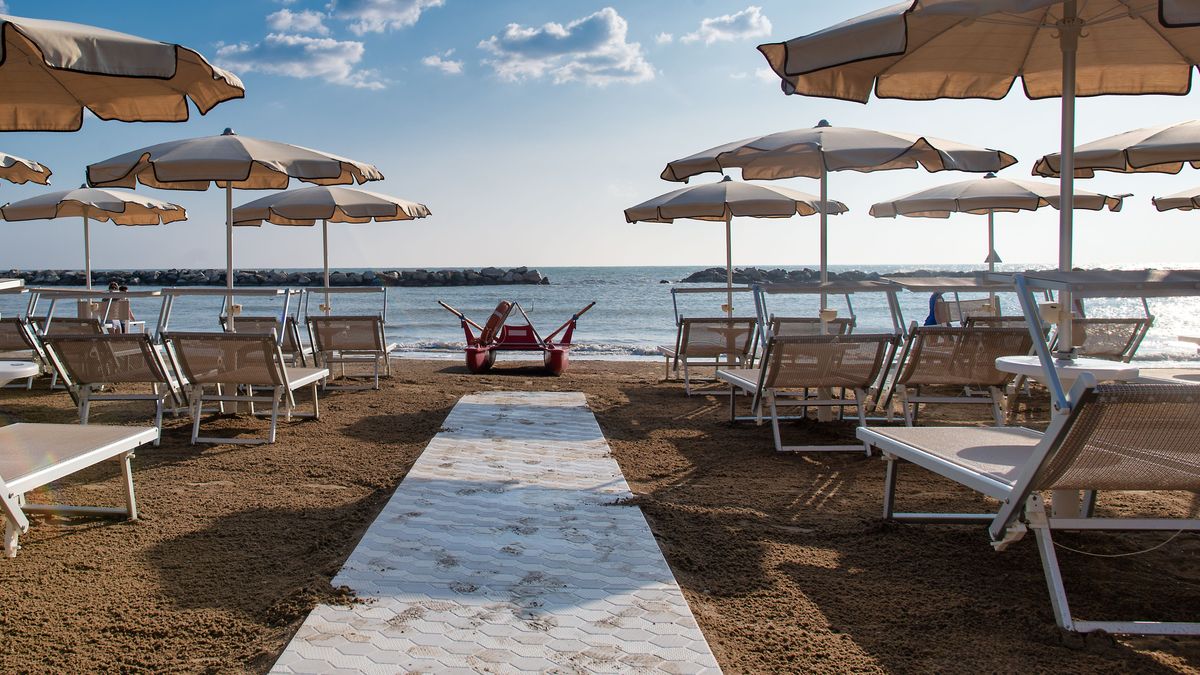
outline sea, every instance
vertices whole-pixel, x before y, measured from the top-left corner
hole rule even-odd
[[[458,309],[480,324],[484,323],[499,299],[519,302],[540,334],[547,335],[592,301],[596,305],[580,319],[574,338],[573,358],[636,360],[660,358],[655,348],[675,341],[675,310],[671,289],[701,286],[676,282],[700,267],[539,267],[551,284],[459,287],[395,287],[386,289],[386,331],[389,341],[397,343],[403,356],[426,358],[460,358],[465,339],[457,318],[438,304],[440,300]],[[1135,359],[1150,367],[1200,367],[1197,345],[1178,341],[1179,335],[1200,335],[1200,297],[1149,299],[1154,324]],[[175,302],[168,327],[177,330],[216,330],[222,298],[216,296],[182,297]],[[858,332],[888,332],[893,326],[885,294],[863,293],[851,297]],[[364,314],[384,311],[384,293],[337,294],[332,297],[334,314]],[[724,292],[674,295],[682,316],[721,316]],[[1093,299],[1086,303],[1089,317],[1142,317],[1145,311],[1139,299]],[[817,316],[817,296],[769,295],[768,311],[781,316]],[[919,270],[936,272],[978,270],[976,265],[855,266],[830,266],[834,272],[853,270],[884,273]],[[899,297],[905,322],[922,322],[928,313],[929,294],[902,292]],[[146,320],[151,329],[157,320],[162,302],[154,298],[135,298],[131,304],[136,318]],[[278,300],[242,296],[243,314],[278,314],[282,307]],[[25,296],[0,294],[0,316],[23,315]],[[735,316],[754,316],[754,306],[751,293],[735,294]],[[1018,314],[1020,310],[1013,294],[999,295],[1003,314]],[[831,296],[830,303],[844,317],[850,313],[842,296]],[[307,310],[317,315],[322,300],[315,292],[307,301]],[[1016,271],[1036,266],[1002,265],[1001,270]],[[68,316],[74,308],[64,307],[55,311]],[[756,265],[763,270],[785,265]]]

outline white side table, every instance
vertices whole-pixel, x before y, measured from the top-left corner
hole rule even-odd
[[[1093,358],[1077,358],[1072,360],[1060,359],[1054,360],[1054,366],[1064,391],[1069,391],[1079,377],[1085,373],[1091,374],[1097,382],[1126,381],[1133,380],[1139,376],[1139,369],[1127,363]],[[1026,376],[1039,381],[1045,380],[1045,371],[1038,356],[1024,356],[1009,356],[997,358],[995,365],[998,371]],[[1075,518],[1080,516],[1080,492],[1073,490],[1053,490],[1052,495],[1052,516],[1068,518]]]
[[[10,382],[31,377],[37,375],[39,371],[39,367],[36,363],[28,361],[0,361],[0,386],[6,385]]]

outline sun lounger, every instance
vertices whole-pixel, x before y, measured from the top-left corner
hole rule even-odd
[[[770,417],[776,451],[863,451],[864,445],[785,446],[781,439],[779,407],[791,406],[839,408],[856,407],[861,425],[866,423],[865,414],[869,389],[879,374],[890,346],[895,343],[896,337],[890,334],[841,335],[773,337],[769,340],[759,368],[719,369],[716,376],[731,386],[730,409],[731,420],[736,421],[736,392],[740,390],[751,395],[751,413],[760,424],[764,413]],[[833,394],[834,389],[854,392],[856,398],[838,397]],[[817,390],[816,397],[808,395],[808,390]]]
[[[1145,318],[1078,318],[1073,321],[1072,335],[1076,348],[1076,353],[1081,356],[1119,361],[1127,363],[1131,361],[1152,324],[1152,320]],[[1056,344],[1051,344],[1052,350],[1056,348]]]
[[[964,326],[968,328],[978,327],[997,328],[1026,328],[1027,324],[1025,317],[1023,315],[1003,316],[989,316],[979,315],[977,316],[970,316],[966,318]]]
[[[1200,531],[1200,520],[1184,518],[1108,517],[1059,518],[1050,513],[1042,497],[1047,491],[1095,491],[1200,490],[1200,398],[1195,387],[1184,385],[1107,385],[1095,387],[1089,374],[1077,382],[1068,399],[1075,403],[1055,413],[1045,434],[1022,428],[859,428],[858,437],[884,454],[887,464],[884,494],[885,519],[924,522],[988,522],[993,546],[1002,551],[1031,529],[1035,533],[1057,625],[1079,633],[1097,630],[1121,634],[1200,634],[1200,623],[1171,623],[1140,621],[1080,621],[1072,617],[1051,534],[1064,530],[1167,531]],[[897,471],[903,459],[1000,501],[999,511],[994,514],[903,513],[894,511]]]
[[[288,368],[273,334],[227,333],[167,333],[163,337],[176,370],[187,381],[188,399],[193,419],[192,443],[271,443],[275,441],[278,415],[282,405],[287,421],[294,416],[320,419],[317,385],[330,374],[326,368]],[[255,403],[271,403],[269,432],[266,439],[200,437],[199,432],[205,402],[228,403],[249,403],[252,415]],[[305,387],[311,388],[314,412],[302,415],[293,411],[296,407],[294,392]],[[271,395],[255,395],[254,388],[271,389]]]
[[[0,318],[0,359],[19,361],[31,361],[39,364],[42,369],[46,367],[46,361],[45,354],[39,341],[26,322],[16,317]],[[29,377],[24,387],[31,390],[33,378]]]
[[[28,531],[29,525],[25,512],[95,515],[120,515],[136,520],[137,512],[130,461],[134,449],[159,438],[157,429],[113,426],[15,423],[0,428],[0,505],[5,521],[4,549],[7,557],[16,557],[19,535]],[[120,461],[125,493],[125,507],[117,508],[32,504],[23,500],[26,493],[108,459]]]
[[[665,358],[668,378],[672,370],[677,373],[682,366],[686,395],[692,395],[691,382],[691,366],[711,366],[715,369],[722,366],[748,365],[757,320],[753,318],[721,318],[681,318],[674,345],[660,345],[658,350]]]
[[[1032,346],[1032,338],[1025,328],[1003,328],[920,326],[911,330],[903,348],[893,388],[898,393],[907,426],[913,426],[921,404],[938,404],[949,403],[990,405],[996,425],[1001,427],[1005,423],[1003,389],[1013,376],[995,369],[997,357],[1027,354]],[[961,387],[962,393],[954,396],[925,394],[922,390],[929,387]]]
[[[336,366],[341,366],[341,376],[345,377],[345,365],[356,363],[370,363],[373,367],[374,389],[379,389],[381,367],[386,376],[391,377],[390,353],[398,348],[396,344],[385,342],[383,320],[377,316],[309,316],[308,324],[314,352],[318,364],[332,370]],[[343,388],[365,388],[361,387],[338,387]]]
[[[161,432],[164,409],[170,401],[170,411],[177,412],[187,406],[184,391],[177,378],[157,350],[148,333],[131,334],[71,335],[51,335],[44,338],[47,355],[54,367],[75,390],[81,424],[88,424],[91,401],[155,401],[155,427]],[[138,393],[127,391],[105,391],[105,387],[120,384],[149,384],[153,393]]]
[[[833,335],[844,335],[851,334],[855,325],[855,318],[835,318],[827,322],[827,327],[823,333],[821,320],[817,317],[786,317],[772,316],[770,322],[770,335],[775,336],[814,335],[828,334]]]
[[[303,345],[298,327],[294,317],[288,316],[282,327],[277,318],[272,316],[236,316],[234,325],[236,332],[245,333],[274,333],[278,339],[282,353],[287,357],[290,366],[308,367],[308,358],[313,355],[313,349]],[[222,315],[220,322],[222,329],[228,332],[228,318]]]
[[[42,336],[72,334],[70,335],[90,334],[98,335],[106,333],[104,327],[100,320],[95,318],[53,317],[44,317],[36,319],[31,319],[29,323],[36,333]]]

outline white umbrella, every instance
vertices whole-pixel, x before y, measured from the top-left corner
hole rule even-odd
[[[315,186],[270,195],[235,208],[232,215],[234,226],[259,225],[264,221],[287,226],[313,226],[318,218],[322,224],[325,299],[322,309],[326,315],[330,314],[328,222],[357,223],[410,220],[427,217],[432,214],[426,205],[359,189],[327,186]]]
[[[226,189],[227,296],[231,318],[233,314],[233,189],[285,189],[291,178],[320,185],[334,185],[383,179],[383,175],[375,166],[338,156],[294,145],[237,135],[228,128],[220,135],[180,140],[149,146],[87,166],[88,184],[95,186],[134,187],[137,183],[156,188],[206,191],[211,183]]]
[[[1175,209],[1183,211],[1189,211],[1195,209],[1200,208],[1200,187],[1197,187],[1167,196],[1163,197],[1152,197],[1152,202],[1159,212]]]
[[[947,218],[952,213],[967,213],[988,216],[988,254],[985,261],[989,266],[989,271],[994,271],[994,264],[1001,261],[994,248],[994,213],[999,212],[1031,211],[1047,206],[1059,208],[1060,198],[1057,184],[1005,178],[989,174],[983,177],[944,185],[916,192],[875,204],[869,209],[872,216],[880,218],[897,216]],[[1074,207],[1078,209],[1119,211],[1126,195],[1110,196],[1089,192],[1075,191]]]
[[[1200,119],[1162,126],[1136,129],[1087,143],[1074,148],[1074,178],[1091,178],[1098,171],[1121,173],[1163,173],[1178,174],[1186,164],[1200,169]],[[1044,156],[1034,164],[1033,174],[1058,178],[1063,165],[1061,153],[1052,153]]]
[[[873,90],[878,97],[925,101],[943,98],[1004,98],[1018,77],[1031,100],[1061,96],[1061,148],[1063,173],[1060,184],[1059,269],[1070,270],[1073,215],[1075,97],[1109,94],[1187,94],[1191,85],[1192,69],[1200,59],[1200,28],[1187,26],[1193,13],[1180,0],[1136,3],[1120,0],[993,0],[970,2],[960,0],[917,0],[895,4],[806,36],[758,47],[789,93],[867,102]],[[1069,321],[1063,322],[1064,344],[1071,345]],[[1063,307],[1071,306],[1064,293]]]
[[[244,97],[244,86],[235,75],[212,65],[196,52],[179,45],[155,41],[100,28],[67,22],[0,15],[0,30],[3,34],[3,57],[0,63],[0,131],[77,131],[82,125],[84,108],[102,120],[141,121],[187,121],[189,114],[187,99],[191,99],[202,115],[223,101]]]
[[[829,171],[851,170],[862,172],[923,167],[928,171],[956,170],[976,172],[997,171],[1016,163],[1017,159],[1002,151],[976,147],[933,137],[833,126],[822,119],[816,127],[775,133],[725,144],[668,163],[660,176],[665,180],[686,182],[691,176],[707,172],[722,172],[730,168],[740,168],[744,179],[777,179],[795,177],[811,177],[820,179],[820,201],[827,201],[827,175]],[[821,213],[820,265],[821,283],[828,282],[827,217]],[[821,295],[821,308],[826,308],[826,295]]]
[[[727,303],[725,308],[727,315],[732,316],[732,274],[731,222],[733,217],[788,218],[795,215],[840,214],[848,210],[844,203],[817,198],[812,195],[782,187],[735,182],[727,177],[720,182],[689,187],[663,194],[624,211],[628,223],[645,222],[670,223],[679,218],[724,222],[726,234]]]
[[[0,178],[16,184],[23,184],[30,181],[44,185],[48,184],[52,171],[40,163],[0,152]]]
[[[175,204],[126,191],[81,187],[77,189],[47,193],[0,207],[0,216],[7,221],[23,221],[49,219],[64,217],[81,217],[83,221],[86,284],[89,290],[92,286],[89,221],[94,220],[129,226],[164,224],[187,219],[185,208]]]

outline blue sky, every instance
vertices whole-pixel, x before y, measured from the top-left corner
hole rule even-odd
[[[9,13],[86,23],[189,46],[242,76],[248,95],[183,124],[127,124],[91,119],[75,134],[0,133],[0,149],[50,165],[58,190],[79,184],[86,164],[156,142],[218,133],[230,126],[239,133],[304,145],[374,163],[388,178],[370,189],[426,203],[435,215],[412,223],[333,226],[331,263],[336,267],[449,267],[491,265],[723,265],[723,227],[698,221],[625,225],[622,209],[679,186],[657,178],[666,162],[721,143],[828,120],[837,125],[926,134],[1009,151],[1022,161],[1004,173],[1027,178],[1033,161],[1058,147],[1059,102],[1026,100],[1019,90],[1002,101],[872,102],[868,105],[782,95],[754,46],[806,33],[885,5],[885,0],[815,3],[790,0],[651,2],[472,0],[255,0],[200,3],[7,0]],[[852,212],[831,220],[831,264],[889,264],[981,262],[985,253],[985,217],[877,220],[866,214],[873,202],[967,176],[911,170],[830,175],[830,197],[846,202]],[[1181,175],[1103,176],[1079,183],[1084,190],[1133,194],[1122,213],[1078,213],[1075,255],[1077,265],[1194,263],[1200,243],[1195,213],[1156,214],[1148,199],[1200,185],[1200,174],[1188,168]],[[154,228],[93,227],[93,258],[95,267],[223,267],[223,195],[214,189],[201,193],[139,189],[186,206],[190,221]],[[1182,97],[1110,97],[1079,101],[1077,141],[1083,142],[1125,130],[1192,119],[1199,94]],[[779,221],[740,219],[734,223],[734,264],[816,265],[817,218]],[[82,267],[80,223],[67,220],[6,225],[0,267]],[[235,264],[240,267],[314,267],[320,264],[319,228],[265,228],[237,231]],[[1006,262],[1052,263],[1056,258],[1056,211],[997,215],[997,248]],[[0,201],[20,200],[48,188],[3,184]],[[817,181],[795,178],[780,184],[816,193]],[[235,193],[235,205],[263,196],[261,191]]]

